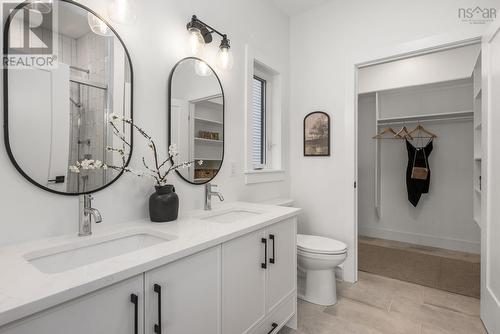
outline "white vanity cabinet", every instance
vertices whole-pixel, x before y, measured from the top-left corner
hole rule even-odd
[[[222,334],[249,333],[273,333],[291,318],[295,312],[296,298],[296,219],[289,219],[222,244]]]
[[[294,220],[285,220],[285,221],[272,225],[266,229],[268,241],[269,254],[267,276],[266,305],[267,314],[273,312],[291,293],[296,291],[296,279],[297,275],[296,254],[296,226]]]
[[[108,287],[49,309],[6,326],[0,329],[0,334],[91,334],[113,334],[143,334],[143,304],[144,300],[143,287],[143,275],[139,275]],[[137,299],[131,299],[132,295],[137,296]]]
[[[221,334],[221,247],[217,246],[145,273],[145,334],[161,333],[170,334],[193,334],[197,333],[210,334]]]
[[[274,334],[296,313],[296,218],[289,218],[256,230],[252,230],[206,249],[202,248],[196,253],[182,257],[174,261],[146,271],[138,275],[18,320],[0,327],[0,334],[197,334]]]
[[[266,269],[262,267],[265,262],[265,253],[263,240],[267,237],[264,229],[243,236],[225,243],[222,246],[222,278],[223,282],[222,299],[222,312],[223,334],[245,333],[246,330],[256,325],[259,321],[263,320],[266,314],[265,301],[266,275]]]

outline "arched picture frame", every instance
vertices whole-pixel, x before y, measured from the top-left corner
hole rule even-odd
[[[304,156],[330,156],[330,117],[327,113],[320,111],[315,111],[306,115],[304,119]]]

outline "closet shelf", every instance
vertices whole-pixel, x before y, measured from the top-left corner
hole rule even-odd
[[[392,123],[417,122],[431,121],[440,120],[455,119],[459,119],[472,118],[474,114],[472,110],[463,111],[446,113],[429,114],[398,117],[388,118],[381,118],[376,121],[380,125]]]
[[[199,161],[197,160],[210,161],[222,161],[221,159],[205,158],[201,157],[197,157],[192,160],[194,160]]]
[[[202,138],[194,137],[195,141],[203,143],[208,143],[221,144],[224,142],[221,140],[215,140]]]
[[[223,123],[219,121],[212,120],[196,117],[195,116],[195,121],[203,122],[207,123],[211,123],[215,124],[222,125]]]
[[[209,181],[212,179],[210,178],[195,178],[194,181],[197,182],[202,182]]]

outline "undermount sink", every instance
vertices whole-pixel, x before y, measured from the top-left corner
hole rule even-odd
[[[156,245],[174,239],[167,236],[154,234],[147,232],[134,233],[134,234],[115,236],[108,238],[96,240],[77,240],[76,242],[57,247],[42,250],[30,253],[25,256],[26,260],[43,273],[59,273],[128,253]]]
[[[199,218],[203,220],[206,220],[219,223],[230,223],[252,218],[258,215],[262,214],[262,212],[243,209],[232,209],[224,211],[201,215]]]

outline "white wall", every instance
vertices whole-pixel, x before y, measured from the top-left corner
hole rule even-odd
[[[280,60],[288,67],[289,49],[288,18],[282,14],[266,0],[216,0],[212,1],[196,0],[186,1],[164,0],[138,1],[137,23],[129,26],[114,25],[130,51],[134,73],[134,114],[136,122],[150,131],[166,152],[167,130],[167,82],[170,71],[176,62],[187,55],[185,45],[187,41],[186,24],[193,14],[229,35],[235,58],[235,66],[231,72],[219,72],[226,96],[226,141],[225,162],[214,183],[218,184],[227,201],[238,200],[260,200],[289,196],[289,180],[268,184],[245,185],[243,176],[244,118],[244,45],[248,43],[262,52]],[[25,180],[14,168],[8,159],[5,149],[0,149],[0,209],[2,213],[1,223],[0,244],[5,244],[42,237],[77,232],[78,198],[51,194],[36,188]],[[100,209],[104,219],[103,224],[111,224],[148,216],[147,201],[154,188],[150,181],[137,179],[131,176],[125,176],[105,190],[95,194],[95,206]],[[189,185],[175,175],[170,180],[175,185],[180,198],[181,211],[203,207],[203,187]],[[95,0],[79,1],[103,15],[109,1]],[[143,152],[149,153],[140,137],[136,135],[134,159],[137,163]],[[236,175],[231,175],[231,161],[236,163]],[[218,44],[216,40],[210,53],[215,55]],[[288,97],[285,93],[283,102],[287,111]],[[214,59],[209,59],[210,63],[214,65]]]
[[[366,67],[360,69],[358,73],[358,93],[364,93],[385,90],[389,89],[420,85],[459,79],[470,78],[480,51],[480,44],[475,44],[462,47],[403,59]]]
[[[459,7],[481,6],[500,7],[499,0],[447,0],[435,1],[391,0],[377,1],[367,0],[351,1],[333,0],[323,5],[291,18],[290,67],[291,71],[290,109],[291,113],[290,134],[291,196],[296,200],[297,206],[306,208],[299,225],[299,231],[334,237],[347,243],[350,249],[354,249],[353,221],[348,219],[351,215],[351,196],[354,179],[344,176],[354,173],[346,167],[352,165],[350,146],[346,145],[346,134],[351,132],[344,126],[348,121],[345,116],[345,79],[346,67],[352,54],[360,55],[365,52],[440,34],[480,31],[484,30],[486,26],[463,23],[457,17]],[[302,157],[302,123],[304,115],[315,110],[323,110],[331,114],[332,120],[332,156],[325,158]],[[352,251],[345,264],[346,280],[354,280],[354,258]]]

